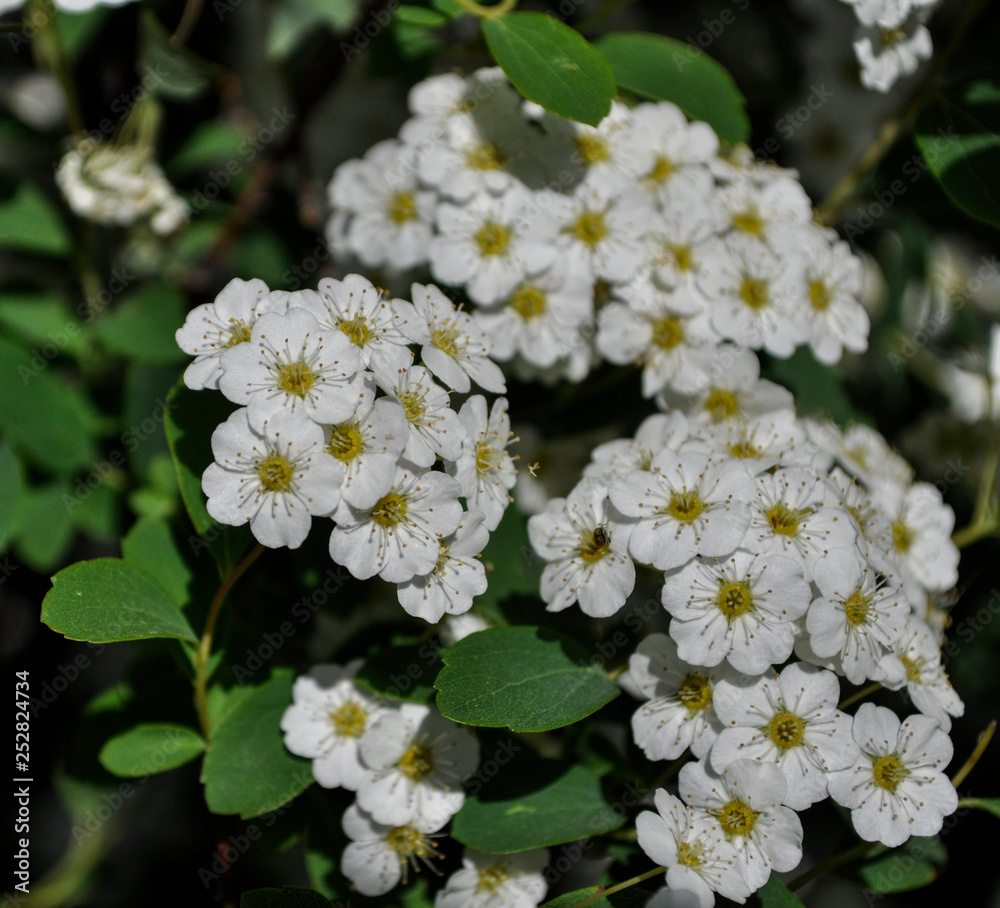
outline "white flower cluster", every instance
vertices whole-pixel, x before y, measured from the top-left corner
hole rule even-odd
[[[861,67],[860,80],[866,88],[885,93],[901,78],[916,73],[921,61],[930,59],[933,52],[931,35],[924,23],[938,0],[842,0],[852,6],[860,23],[857,36],[853,44],[856,58]]]
[[[61,160],[55,175],[56,181],[71,208],[76,214],[105,226],[128,226],[147,219],[154,233],[168,235],[186,223],[190,215],[189,206],[177,194],[148,151],[137,146],[117,146],[110,144],[94,144],[88,140],[68,152]]]
[[[693,390],[711,368],[720,345],[731,340],[784,358],[805,343],[827,364],[838,361],[844,350],[866,350],[868,319],[860,303],[862,267],[845,243],[813,221],[811,204],[793,172],[757,162],[744,148],[721,158],[716,134],[705,123],[691,123],[670,103],[643,103],[631,109],[617,102],[597,129],[568,121],[523,101],[498,69],[486,69],[465,78],[452,74],[433,77],[415,86],[409,99],[413,115],[395,139],[376,144],[362,160],[350,160],[336,171],[329,190],[333,213],[327,233],[335,253],[390,271],[427,266],[436,281],[459,287],[476,305],[498,361],[512,361],[519,376],[581,380],[599,357],[618,364],[642,362],[644,395]]]
[[[343,828],[350,841],[340,861],[342,872],[363,896],[379,896],[391,890],[413,870],[441,856],[434,840],[465,802],[462,783],[472,775],[479,763],[479,742],[470,729],[447,720],[432,707],[411,703],[388,703],[353,683],[362,661],[356,659],[345,666],[321,665],[295,681],[292,705],[286,710],[281,723],[286,747],[295,754],[312,760],[314,777],[325,788],[341,787],[357,793],[357,800],[344,812]],[[509,855],[489,855],[467,850],[462,868],[453,874],[436,896],[435,908],[533,908],[542,901],[547,887],[541,872],[549,857],[545,848]]]
[[[712,891],[740,901],[766,881],[771,870],[791,871],[801,859],[802,827],[795,813],[829,796],[850,811],[861,838],[896,846],[912,835],[933,835],[957,805],[955,790],[942,771],[951,757],[950,724],[964,709],[941,666],[943,611],[937,604],[957,581],[958,551],[951,538],[955,516],[935,486],[914,480],[911,469],[875,430],[862,426],[845,429],[795,416],[790,393],[760,378],[754,352],[736,346],[721,349],[715,381],[672,411],[648,417],[633,436],[597,446],[578,486],[529,520],[530,541],[546,562],[540,592],[552,612],[577,603],[588,616],[610,617],[624,605],[634,586],[637,562],[663,572],[662,603],[670,616],[669,635],[652,634],[640,643],[622,683],[644,702],[631,721],[636,744],[653,760],[678,759],[689,747],[696,760],[680,771],[680,799],[660,791],[656,814],[640,817],[639,842],[651,857],[669,867],[668,886],[698,892],[699,904],[712,904]],[[839,709],[841,679],[906,691],[919,713],[902,722],[890,710],[865,703],[853,718]]]
[[[361,580],[377,575],[395,585],[403,609],[430,622],[466,611],[486,588],[485,569],[477,559],[507,507],[516,472],[507,448],[510,432],[506,398],[497,398],[490,409],[483,395],[470,395],[457,413],[434,375],[454,391],[469,392],[473,381],[492,393],[506,390],[501,369],[489,359],[490,346],[475,317],[457,309],[436,287],[413,284],[413,302],[386,298],[365,278],[350,274],[342,281],[322,279],[318,291],[272,292],[262,281],[233,279],[212,302],[194,309],[176,335],[179,346],[195,358],[184,374],[189,389],[217,388],[239,408],[212,434],[215,462],[205,470],[202,483],[210,516],[226,525],[247,525],[263,546],[296,548],[306,540],[315,516],[334,520],[329,545],[331,557]],[[410,345],[419,345],[422,365],[416,365]]]

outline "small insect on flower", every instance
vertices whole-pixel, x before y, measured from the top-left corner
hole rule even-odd
[[[594,545],[598,548],[602,548],[608,545],[610,540],[610,536],[606,525],[599,525],[593,532],[593,539]]]

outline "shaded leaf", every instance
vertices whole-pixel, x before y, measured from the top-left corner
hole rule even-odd
[[[12,197],[0,201],[0,248],[27,252],[34,254],[64,257],[69,253],[72,244],[70,236],[53,204],[31,183],[23,181],[18,184]]]
[[[110,739],[104,746],[99,755],[100,762],[108,771],[120,777],[139,777],[166,771],[184,765],[199,756],[205,750],[205,743],[199,734],[192,729],[174,724],[141,724]]]

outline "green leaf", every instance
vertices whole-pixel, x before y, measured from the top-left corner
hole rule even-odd
[[[361,687],[394,700],[423,703],[430,703],[435,693],[433,682],[441,667],[441,662],[433,646],[426,642],[421,644],[392,645],[379,647],[366,654],[364,663],[358,672],[355,680]]]
[[[446,24],[449,20],[449,16],[429,8],[411,5],[403,5],[396,11],[396,20],[402,23],[418,27],[433,28]]]
[[[805,908],[803,902],[772,873],[765,885],[756,891],[748,903],[759,908]]]
[[[170,34],[150,9],[143,9],[140,15],[138,69],[156,74],[157,78],[150,81],[150,89],[154,95],[165,100],[180,101],[190,101],[202,94],[211,84],[214,77],[221,70],[218,66],[198,56],[184,46],[172,41]]]
[[[136,522],[122,541],[122,554],[125,561],[144,568],[157,580],[178,606],[184,606],[190,599],[189,586],[194,574],[187,564],[167,523],[159,518],[143,517]]]
[[[444,654],[445,666],[436,679],[438,707],[445,716],[465,724],[489,727],[506,726],[517,732],[539,732],[568,725],[592,714],[620,694],[620,689],[601,671],[591,666],[587,649],[575,641],[551,630],[534,627],[490,628],[460,640]]]
[[[529,595],[537,598],[544,561],[534,550],[530,543],[527,532],[527,518],[516,508],[507,508],[500,523],[491,535],[482,556],[489,584],[485,593],[475,598],[477,607],[493,611],[507,598],[514,595]]]
[[[84,497],[76,497],[69,513],[72,526],[92,538],[109,542],[117,540],[120,536],[121,494],[110,482],[104,482]],[[68,507],[68,499],[63,506]]]
[[[292,703],[292,679],[290,675],[282,675],[256,689],[225,715],[213,732],[203,766],[202,774],[207,804],[214,814],[237,814],[246,819],[274,810],[293,799],[313,782],[311,761],[295,757],[285,749],[280,724],[284,712]]]
[[[1000,818],[1000,798],[964,798],[960,803],[959,807],[969,807],[986,811],[994,815],[995,817]]]
[[[749,141],[750,123],[745,109],[746,101],[729,72],[700,49],[684,42],[658,35],[640,32],[616,32],[604,36],[595,43],[598,49],[609,63],[619,86],[643,98],[674,103],[691,119],[707,122],[723,140],[735,143]]]
[[[455,18],[468,12],[454,0],[431,0],[431,6],[439,12],[450,18]]]
[[[937,95],[922,110],[916,126],[915,140],[927,164],[944,191],[959,208],[978,219],[1000,228],[1000,85],[986,81],[977,81],[963,86],[947,95]]]
[[[632,908],[643,908],[652,896],[651,892],[633,887],[591,902],[588,908]],[[544,903],[540,908],[572,908],[596,894],[599,887],[591,887],[564,894],[550,901]]]
[[[79,13],[67,11],[57,7],[55,22],[61,48],[71,61],[75,61],[88,47],[96,37],[110,12],[107,6],[96,6],[87,11]]]
[[[321,894],[313,890],[293,887],[257,889],[243,893],[240,900],[240,908],[330,908],[331,903]]]
[[[112,738],[103,747],[99,755],[100,763],[110,772],[117,776],[129,778],[145,776],[162,772],[184,765],[199,756],[205,749],[205,742],[193,729],[173,724],[142,724]]]
[[[246,131],[230,124],[214,120],[202,123],[194,130],[168,164],[167,171],[173,177],[188,176],[224,162],[245,156],[251,149]]]
[[[187,620],[169,594],[150,573],[137,566],[118,559],[104,558],[76,563],[62,570],[52,578],[53,585],[43,601],[41,620],[52,629],[70,639],[100,643],[161,637],[174,638],[196,642],[197,638]]]
[[[794,393],[798,410],[801,415],[822,415],[831,418],[841,426],[853,423],[866,423],[870,422],[850,399],[839,371],[834,367],[819,362],[807,347],[800,347],[787,359],[772,359],[765,368],[766,377],[786,386]]]
[[[858,875],[863,884],[871,891],[882,894],[905,892],[925,887],[934,881],[947,862],[947,853],[938,837],[912,837],[901,847],[878,856],[858,868]]]
[[[626,812],[612,809],[603,797],[598,780],[581,767],[572,765],[568,770],[542,763],[539,768],[495,778],[484,784],[482,794],[469,794],[453,822],[452,836],[469,847],[492,854],[503,854],[556,845],[609,832],[623,826]]]
[[[32,344],[45,348],[43,355],[51,359],[59,352],[63,351],[78,357],[84,346],[84,330],[79,323],[70,313],[63,297],[52,293],[19,293],[5,292],[0,302],[0,325]]]
[[[13,517],[17,539],[17,550],[23,560],[33,569],[40,572],[46,572],[56,567],[62,560],[73,540],[73,529],[71,517],[66,502],[77,500],[67,493],[67,486],[61,482],[26,490],[20,499]]]
[[[491,53],[513,84],[524,97],[561,116],[595,126],[607,115],[616,92],[615,80],[610,67],[597,49],[572,28],[552,16],[536,12],[514,12],[501,17],[487,19],[482,23],[484,37]]]
[[[17,512],[24,490],[24,471],[21,463],[14,452],[6,445],[0,445],[0,551],[5,550],[16,532],[16,522]]]
[[[233,266],[235,271],[247,278],[260,278],[270,286],[286,285],[291,275],[289,270],[294,263],[278,233],[264,229],[257,229],[248,233],[239,244],[233,254]]]
[[[35,254],[62,257],[68,255],[72,244],[70,236],[54,206],[33,183],[22,181],[17,187],[12,197],[0,202],[0,247],[9,250],[16,250]]]
[[[110,352],[143,363],[175,363],[190,359],[177,344],[174,332],[183,325],[187,312],[187,307],[183,298],[177,291],[162,283],[153,283],[129,294],[115,310],[98,320],[95,326],[96,332]]]
[[[50,363],[39,350],[33,354],[4,339],[0,339],[0,432],[11,446],[25,454],[27,458],[55,472],[70,473],[97,460],[97,450],[92,434],[96,418],[89,400],[73,387],[48,371]]]

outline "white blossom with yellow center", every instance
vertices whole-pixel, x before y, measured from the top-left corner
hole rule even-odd
[[[357,658],[343,666],[331,664],[314,666],[307,674],[296,679],[293,689],[293,704],[286,709],[281,721],[285,746],[292,753],[312,760],[313,774],[321,786],[328,788],[342,787],[352,791],[357,790],[367,770],[361,762],[358,747],[361,737],[384,710],[372,695],[352,682],[363,661]]]
[[[435,899],[435,908],[535,908],[544,898],[547,888],[547,883],[542,871],[548,861],[549,853],[547,849],[536,849],[505,855],[487,854],[466,848],[463,856],[462,867],[451,875]]]

